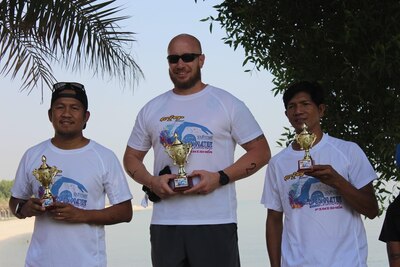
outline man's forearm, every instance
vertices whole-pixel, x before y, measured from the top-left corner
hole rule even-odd
[[[280,267],[281,265],[281,235],[277,234],[277,230],[279,229],[267,229],[266,237],[267,241],[267,249],[271,266],[272,267]]]
[[[130,199],[121,203],[114,205],[108,207],[101,210],[92,210],[84,211],[87,213],[86,217],[87,217],[85,222],[89,224],[104,225],[110,225],[119,223],[124,222],[130,222],[132,218],[133,212],[132,204]]]
[[[143,163],[139,162],[141,163],[132,164],[134,163],[123,164],[125,165],[125,169],[128,175],[134,180],[139,183],[148,187],[151,187],[151,181],[152,175],[148,172]]]
[[[271,156],[271,153],[267,141],[263,134],[255,139],[241,146],[246,150],[246,153],[242,156],[233,164],[227,168],[225,170],[231,179],[231,181],[235,181],[249,176],[255,173],[260,169],[267,164]]]

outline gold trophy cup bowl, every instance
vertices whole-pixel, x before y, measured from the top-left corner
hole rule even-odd
[[[173,164],[178,166],[178,172],[177,177],[169,181],[169,186],[175,191],[183,191],[192,187],[193,185],[192,178],[188,177],[184,167],[188,160],[188,156],[190,155],[192,148],[192,143],[182,143],[178,138],[177,134],[175,132],[174,136],[175,140],[171,145],[166,145],[165,148],[166,153],[168,154],[173,161]]]
[[[295,138],[296,142],[300,145],[301,150],[305,150],[305,154],[303,159],[298,161],[298,170],[299,172],[303,171],[310,170],[313,168],[314,162],[312,158],[311,157],[310,150],[314,143],[316,139],[316,135],[315,134],[308,131],[308,126],[304,123],[302,127],[302,131],[298,134],[296,134]]]
[[[42,195],[41,199],[44,200],[42,204],[43,207],[48,208],[52,205],[55,200],[55,198],[52,194],[50,188],[53,182],[54,177],[59,173],[63,172],[55,167],[56,166],[51,167],[46,164],[46,158],[43,154],[42,159],[42,163],[40,167],[38,169],[34,169],[32,173],[35,177],[40,183],[43,186],[44,190],[43,197]]]

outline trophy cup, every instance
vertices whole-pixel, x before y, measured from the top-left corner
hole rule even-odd
[[[188,157],[191,152],[192,148],[192,143],[182,143],[178,138],[177,134],[175,132],[174,136],[175,140],[171,145],[166,145],[165,148],[166,153],[172,158],[174,165],[178,165],[178,172],[177,177],[169,181],[169,186],[175,191],[183,191],[192,187],[193,185],[192,178],[188,178],[184,168],[184,164],[188,162],[187,161]]]
[[[302,171],[311,170],[313,166],[314,163],[309,151],[314,143],[316,139],[316,135],[315,134],[308,131],[308,126],[304,123],[302,127],[303,131],[298,134],[296,134],[295,138],[296,142],[300,145],[301,150],[305,150],[305,155],[303,159],[298,161],[298,171]]]
[[[44,188],[44,192],[42,197],[40,198],[44,200],[42,206],[46,208],[50,206],[55,202],[55,198],[52,194],[50,189],[50,185],[53,183],[53,179],[57,174],[63,172],[55,167],[56,166],[51,167],[46,164],[46,158],[43,154],[42,158],[42,162],[41,166],[37,169],[34,169],[32,173],[41,184]]]

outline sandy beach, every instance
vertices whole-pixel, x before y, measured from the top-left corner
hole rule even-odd
[[[15,218],[4,220],[0,221],[0,266],[8,266],[13,267],[24,266],[24,261],[27,250],[29,245],[34,224],[34,218],[29,218],[21,220]]]
[[[27,234],[31,234],[33,230],[34,218],[27,218],[23,220],[16,219],[16,218],[0,221],[0,242],[2,242],[10,238],[14,238],[16,236]],[[1,250],[0,253],[2,252]]]
[[[35,218],[18,219],[13,217],[10,219],[0,220],[0,266],[15,267],[19,267],[24,266],[25,257],[29,246],[34,226]],[[142,206],[134,206],[134,212],[145,210]],[[146,210],[151,208],[149,206]]]
[[[20,220],[14,217],[10,218],[12,219],[0,220],[0,244],[7,240],[8,239],[23,235],[23,236],[28,234],[28,236],[32,233],[34,224],[34,217],[30,218],[22,219]],[[147,209],[151,209],[151,206],[144,208],[142,206],[138,206],[134,205],[134,211],[139,211]],[[0,250],[0,259],[4,257],[1,257],[4,255],[3,250]],[[30,238],[28,238],[26,243],[29,243]],[[1,264],[1,259],[0,262]]]

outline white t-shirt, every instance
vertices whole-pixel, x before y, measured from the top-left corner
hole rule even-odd
[[[54,146],[49,139],[25,151],[17,171],[15,182],[11,191],[13,198],[28,199],[33,195],[39,197],[40,188],[40,184],[31,172],[42,164],[42,155],[46,157],[48,166],[55,166],[63,172],[55,177],[51,190],[53,195],[57,197],[57,201],[67,202],[81,209],[95,210],[104,208],[106,194],[111,205],[120,203],[132,198],[124,172],[119,161],[112,151],[91,140],[89,144],[79,149],[63,150]],[[93,266],[107,266],[104,226],[84,224],[73,224],[55,221],[45,214],[35,217],[35,223],[32,238],[26,258],[26,266],[50,266],[80,266],[84,267]]]
[[[366,266],[367,254],[367,243],[366,234],[360,214],[350,208],[336,190],[314,178],[309,176],[291,176],[298,168],[298,161],[304,157],[304,151],[294,151],[290,145],[271,159],[267,168],[264,187],[261,202],[267,208],[284,213],[284,224],[282,238],[282,266],[313,266],[317,267],[326,266],[332,267],[336,266],[347,267]],[[334,138],[324,134],[322,140],[310,150],[311,156],[316,164],[330,165],[354,186],[359,189],[378,177],[364,153],[357,144]]]
[[[148,151],[152,146],[154,150],[154,174],[158,175],[159,171],[167,165],[171,167],[172,173],[178,174],[178,167],[174,166],[172,160],[165,151],[164,143],[172,144],[174,133],[178,133],[178,138],[185,143],[192,143],[192,151],[188,158],[188,162],[185,166],[186,173],[190,174],[194,170],[205,170],[213,172],[221,170],[231,165],[234,161],[234,152],[236,144],[243,144],[261,135],[262,131],[255,119],[243,102],[224,90],[209,85],[198,93],[189,95],[178,95],[169,91],[155,98],[145,105],[138,115],[132,132],[127,145],[139,151]],[[213,193],[205,195],[175,196],[154,204],[151,224],[176,225],[192,225],[229,223],[236,222],[236,195],[234,182],[216,189]],[[199,181],[195,176],[194,185]]]

